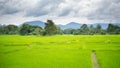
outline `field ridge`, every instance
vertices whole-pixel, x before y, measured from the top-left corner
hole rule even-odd
[[[95,51],[92,51],[91,56],[93,67],[94,68],[100,68],[100,66],[97,59]]]

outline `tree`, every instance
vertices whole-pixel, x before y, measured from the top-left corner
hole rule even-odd
[[[74,29],[76,30],[72,33],[75,35],[79,35],[80,33],[80,29]]]
[[[57,29],[56,34],[61,34],[59,35],[63,34],[63,32],[59,26],[56,26]]]
[[[10,24],[10,25],[5,26],[7,25],[0,26],[0,34],[17,34],[18,32],[18,27],[15,25]]]
[[[4,30],[4,26],[2,25],[0,25],[0,34],[5,34]]]
[[[108,34],[120,34],[120,27],[118,25],[108,24],[108,26],[107,30]]]
[[[76,29],[68,28],[63,31],[65,35],[66,34],[74,34],[75,30]]]
[[[31,26],[31,33],[28,34],[33,35],[41,35],[42,33],[42,29],[43,31],[42,27],[38,26]]]
[[[95,29],[93,25],[90,25],[89,30],[89,34],[91,35],[95,34]]]
[[[102,29],[101,32],[102,35],[105,35],[107,33],[106,29]]]
[[[87,25],[88,24],[84,24],[80,27],[79,31],[80,29],[80,34],[89,34],[89,29]]]
[[[114,25],[112,24],[108,24],[107,32],[110,34],[113,34],[114,29]]]
[[[115,30],[115,34],[120,34],[120,27]]]
[[[100,24],[97,24],[96,28],[95,29],[95,34],[101,34],[101,32],[102,28]]]
[[[20,28],[19,33],[22,35],[30,35],[28,34],[32,32],[32,26],[28,24],[23,24]]]
[[[114,32],[113,30],[114,34],[120,34],[120,27],[118,25],[114,25]]]
[[[32,31],[32,35],[41,35],[42,29],[38,28],[35,28],[33,32]]]
[[[45,30],[44,35],[53,35],[57,34],[57,28],[53,21],[51,20],[47,20],[47,23],[45,23]]]

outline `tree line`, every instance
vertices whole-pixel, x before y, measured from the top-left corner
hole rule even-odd
[[[25,24],[25,23],[20,26],[12,25],[0,25],[0,32],[1,36],[3,34],[15,35],[13,34],[28,35],[40,35],[44,36],[48,35],[52,35],[61,34],[59,35],[63,34],[67,34],[80,35],[87,35],[102,34],[102,35],[109,34],[120,34],[120,26],[109,23],[111,24],[108,24],[108,25],[107,29],[103,29],[99,23],[95,28],[93,25],[88,26],[87,24],[83,24],[79,29],[75,29],[69,28],[63,30],[58,26],[56,26],[52,20],[47,20],[47,24],[46,22],[45,25],[44,30],[42,27],[38,26],[34,26],[27,24]]]

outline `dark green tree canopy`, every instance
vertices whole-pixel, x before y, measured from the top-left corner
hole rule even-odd
[[[66,34],[74,34],[74,33],[76,30],[72,28],[68,28],[63,31],[65,35]]]
[[[95,31],[96,34],[100,34],[102,29],[101,25],[99,24],[97,24],[97,25],[94,31]]]
[[[110,34],[120,34],[120,27],[118,25],[108,24],[107,32]]]
[[[32,28],[32,26],[28,24],[23,24],[20,28],[19,34],[20,33],[22,35],[28,35],[32,30],[31,26]]]
[[[80,30],[79,34],[88,34],[89,33],[89,29],[87,25],[88,24],[84,24],[80,27],[79,32]]]
[[[23,24],[20,28],[19,33],[22,35],[40,35],[42,30],[43,29],[39,26],[32,26],[28,24]]]
[[[107,29],[103,29],[102,26],[103,25],[97,24],[96,28],[94,24],[93,26],[91,23],[90,27],[88,24],[84,24],[78,29],[68,28],[63,30],[58,26],[56,26],[52,20],[47,20],[47,22],[45,24],[45,28],[43,29],[39,26],[34,26],[27,24],[25,24],[25,23],[20,26],[12,25],[13,24],[7,25],[1,25],[0,23],[0,35],[5,34],[13,34],[28,35],[48,35],[63,34],[67,34],[82,35],[87,35],[102,34],[120,34],[120,25],[112,24],[111,23],[109,24],[108,25]]]
[[[57,28],[53,21],[51,20],[47,20],[47,23],[45,23],[45,35],[52,35],[57,34]]]
[[[0,34],[17,34],[18,32],[18,27],[15,25],[9,24],[11,25],[4,26],[6,25],[0,26]]]

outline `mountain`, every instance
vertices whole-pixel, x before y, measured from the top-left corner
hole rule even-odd
[[[45,27],[45,22],[39,21],[30,21],[28,22],[24,22],[27,24],[34,26],[39,26],[43,28]]]
[[[114,24],[120,26],[120,23],[116,23]]]
[[[79,26],[83,25],[75,22],[71,22],[65,25],[61,25],[61,24],[57,26],[61,27],[61,29],[64,29],[62,30],[69,28],[77,29],[81,27]]]
[[[82,24],[75,22],[71,22],[65,25],[61,25],[63,24],[56,25],[58,26],[63,30],[68,28],[79,29],[82,25]],[[35,25],[39,26],[43,28],[45,27],[45,22],[39,21],[29,21],[24,23],[26,23],[27,24],[35,26],[33,25]],[[108,23],[93,23],[95,24],[87,24],[89,28],[90,25],[93,25],[95,27],[99,24],[100,24],[103,29],[106,29],[108,27]],[[112,24],[120,26],[120,23],[112,23]]]
[[[81,27],[79,26],[83,25],[75,22],[71,22],[65,25],[60,25],[62,24],[56,26],[58,26],[62,28],[60,29],[65,29],[70,28],[77,29]],[[28,21],[30,22],[25,22],[25,23],[33,26],[37,26],[36,25],[41,27],[44,28],[45,26],[45,22],[39,21]]]
[[[100,24],[103,29],[107,29],[109,23],[96,23],[92,25],[95,27],[99,24]],[[112,23],[112,24],[120,26],[120,23]]]
[[[96,23],[92,24],[95,28],[98,24],[102,26],[101,27],[104,29],[107,29],[108,25],[107,23]]]
[[[69,28],[78,29],[83,25],[75,22],[71,22],[65,25],[61,25],[61,24],[57,26],[61,27],[61,29],[64,29],[62,30]],[[89,28],[90,25],[93,25],[95,27],[99,24],[100,24],[103,29],[106,29],[108,26],[109,25],[105,23],[97,23],[93,24],[87,24]]]

